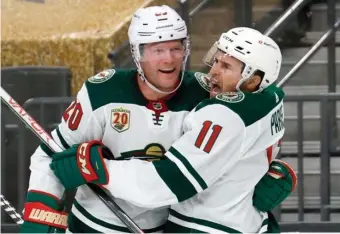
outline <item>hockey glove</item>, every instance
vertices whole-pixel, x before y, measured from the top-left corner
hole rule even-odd
[[[255,187],[253,198],[253,204],[258,210],[263,211],[269,211],[271,210],[281,203],[284,199],[288,197],[295,188],[297,178],[295,173],[293,169],[286,163],[280,160],[273,160],[266,175],[262,177],[262,178]]]
[[[109,177],[105,163],[103,158],[110,159],[108,160],[114,159],[113,155],[108,148],[104,146],[101,142],[97,141],[90,141],[90,142],[79,144],[74,145],[68,149],[62,152],[56,153],[52,155],[52,162],[50,166],[56,176],[60,181],[66,189],[73,189],[78,187],[87,183],[94,183],[104,185],[108,183]]]
[[[32,190],[28,192],[26,202],[24,206],[24,222],[20,228],[20,233],[65,233],[67,225],[67,214],[61,211],[63,206],[61,202],[55,197],[46,193],[38,191],[32,191]]]

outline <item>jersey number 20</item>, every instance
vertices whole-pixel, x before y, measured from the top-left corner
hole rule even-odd
[[[209,153],[211,150],[214,144],[222,129],[223,128],[219,125],[212,125],[212,122],[210,121],[205,121],[203,124],[203,126],[195,142],[195,146],[200,149],[204,140],[207,136],[208,131],[212,128],[212,133],[207,137],[209,137],[203,149],[206,153]]]
[[[68,128],[74,131],[75,130],[77,129],[80,123],[80,121],[83,115],[83,111],[81,105],[77,101],[73,101],[69,107],[66,110],[63,116],[63,118],[68,125]]]

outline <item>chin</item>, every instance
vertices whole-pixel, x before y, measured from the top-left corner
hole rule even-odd
[[[165,74],[167,75],[161,74],[163,75],[159,77],[159,78],[161,82],[165,86],[170,86],[176,84],[180,79],[178,75],[172,74]]]
[[[158,75],[162,78],[161,79],[169,81],[174,80],[180,79],[179,78],[179,74],[176,72],[174,72],[169,74],[161,73]]]
[[[169,91],[167,92],[174,90],[176,87],[177,89],[177,82],[172,82],[170,83],[164,83],[161,85],[161,89],[165,91]]]

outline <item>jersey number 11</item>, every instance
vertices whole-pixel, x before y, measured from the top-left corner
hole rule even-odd
[[[203,121],[203,126],[195,142],[195,146],[198,148],[201,148],[203,142],[206,137],[208,132],[211,127],[213,132],[212,132],[203,149],[206,153],[209,153],[211,150],[216,141],[216,140],[220,133],[222,129],[223,128],[219,125],[212,125],[212,122],[210,121],[205,121],[204,123]]]

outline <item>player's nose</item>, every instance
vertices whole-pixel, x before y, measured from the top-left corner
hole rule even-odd
[[[214,77],[218,75],[219,73],[219,65],[218,63],[214,63],[210,69],[209,73],[208,74],[209,77]]]

